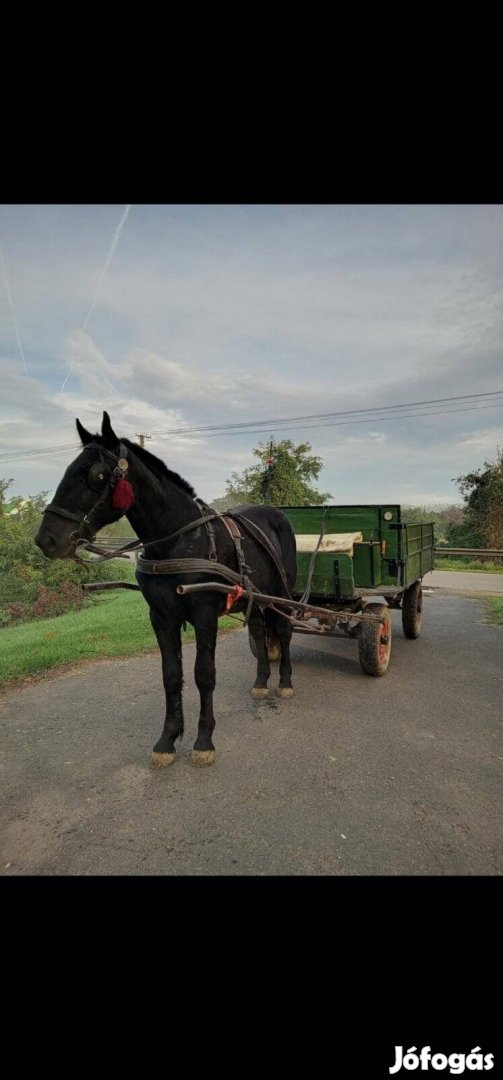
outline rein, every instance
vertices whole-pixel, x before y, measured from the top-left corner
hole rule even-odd
[[[93,564],[109,560],[114,558],[121,557],[126,553],[154,546],[171,540],[187,532],[219,517],[217,513],[213,512],[200,518],[179,529],[168,536],[146,543],[136,540],[129,543],[112,551],[103,546],[93,544],[91,541],[79,540],[78,545],[85,550],[99,555],[102,557],[92,560]],[[86,560],[80,559],[81,562],[86,565],[91,563],[91,560]]]
[[[244,623],[247,624],[254,601],[254,595],[259,591],[248,576],[253,572],[246,563],[241,543],[243,537],[236,522],[240,522],[271,558],[281,578],[287,597],[291,597],[284,570],[272,543],[260,527],[241,514],[229,511],[224,516],[199,500],[194,499],[202,517],[183,526],[167,537],[144,543],[140,540],[133,541],[113,551],[85,539],[82,534],[84,526],[92,531],[92,519],[101,505],[109,496],[110,488],[114,488],[118,480],[124,479],[128,468],[127,448],[120,442],[120,457],[105,449],[101,444],[93,442],[86,446],[100,449],[100,462],[110,471],[108,479],[102,491],[96,484],[106,478],[104,472],[100,472],[98,463],[90,467],[88,481],[95,490],[100,491],[99,497],[89,512],[81,516],[50,503],[43,513],[49,512],[79,523],[79,527],[69,537],[70,543],[76,536],[74,559],[85,566],[119,557],[127,557],[128,553],[149,548],[171,541],[205,524],[208,535],[210,550],[208,559],[172,559],[154,560],[137,557],[136,563],[138,572],[149,574],[217,573],[235,585],[243,586],[248,594],[248,603]],[[239,569],[238,573],[217,562],[217,556],[214,529],[210,523],[216,520],[222,521],[234,542]],[[97,559],[84,559],[76,554],[77,548],[99,555]],[[113,470],[105,463],[105,456],[115,464]]]

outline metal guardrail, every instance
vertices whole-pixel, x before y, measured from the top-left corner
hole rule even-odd
[[[486,549],[464,548],[454,548],[441,546],[433,548],[435,557],[461,557],[472,558],[490,561],[503,559],[503,549]],[[106,536],[102,536],[97,539],[112,547],[119,547],[130,542],[136,538],[130,535],[121,537],[116,536],[110,537]]]
[[[434,557],[464,557],[472,559],[478,559],[482,561],[493,561],[503,559],[503,550],[499,549],[483,549],[461,548],[450,548],[441,546],[434,548]]]

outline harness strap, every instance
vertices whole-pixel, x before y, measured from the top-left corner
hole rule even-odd
[[[105,463],[106,456],[114,463],[115,467],[98,499],[89,511],[83,516],[77,515],[51,503],[44,509],[44,513],[51,512],[59,516],[79,522],[80,528],[71,535],[80,535],[83,526],[91,527],[91,520],[101,505],[108,497],[109,489],[114,487],[118,478],[124,476],[124,471],[118,463],[123,460],[127,470],[127,449],[123,443],[119,443],[119,457],[98,443],[93,441],[87,444],[87,448],[98,448],[101,462]],[[84,562],[79,556],[75,556],[77,561]]]
[[[156,560],[144,559],[138,556],[136,565],[139,572],[154,575],[196,573],[205,573],[210,572],[226,578],[234,584],[242,583],[242,576],[219,563],[208,559],[178,559]],[[258,590],[252,585],[254,592]]]
[[[234,584],[242,586],[244,582],[248,594],[248,602],[243,625],[246,627],[254,601],[254,595],[258,594],[258,590],[244,572],[238,574],[223,565],[211,560],[199,559],[176,559],[153,561],[155,560],[145,560],[138,556],[136,569],[143,573],[152,574],[179,574],[204,573],[209,572],[218,574]]]
[[[204,512],[206,512],[205,523],[205,529],[208,537],[209,547],[209,560],[216,562],[217,560],[217,554],[215,536],[215,531],[212,522],[218,514],[214,510],[214,509],[203,502],[203,501],[195,497],[195,501],[204,517]]]
[[[247,517],[235,511],[227,511],[227,516],[234,518],[241,523],[242,526],[251,533],[252,537],[264,546],[274,563],[282,581],[287,597],[291,599],[291,594],[283,567],[279,561],[278,555],[267,535],[255,522],[251,522]]]
[[[135,551],[164,543],[169,541],[210,521],[219,516],[216,512],[210,514],[187,524],[168,536],[145,543],[140,540],[133,541],[111,552],[105,547],[101,547],[90,542],[83,541],[84,549],[102,556],[103,557],[92,560],[93,564],[115,558],[126,552]]]
[[[318,553],[325,530],[325,522],[327,510],[325,507],[322,517],[322,520],[320,530],[320,534],[315,548],[312,554],[308,570],[306,586],[301,598],[300,602],[306,604],[308,603],[311,590],[311,586],[315,565],[317,553]]]
[[[51,512],[58,515],[81,523],[83,519],[80,516],[58,507],[53,504],[49,504],[44,508],[44,513]]]
[[[244,626],[248,624],[253,604],[253,585],[248,575],[253,572],[246,562],[241,542],[243,538],[238,526],[232,518],[222,514],[222,521],[234,542],[239,567],[243,584],[248,592],[248,603],[245,615]]]

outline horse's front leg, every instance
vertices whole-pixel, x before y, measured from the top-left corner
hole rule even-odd
[[[161,651],[163,679],[166,702],[166,714],[163,732],[153,749],[151,764],[155,767],[170,766],[176,759],[175,740],[183,735],[184,725],[183,721],[182,692],[183,682],[181,632],[180,623],[166,620],[151,609],[150,618]]]
[[[198,725],[198,735],[192,753],[192,763],[197,766],[205,766],[213,764],[215,757],[215,750],[212,738],[215,722],[213,711],[213,695],[216,680],[215,653],[218,625],[218,616],[215,609],[198,604],[198,609],[192,621],[195,630],[197,651],[194,671],[196,684],[200,694],[200,713]]]

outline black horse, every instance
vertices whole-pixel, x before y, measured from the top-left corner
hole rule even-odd
[[[150,617],[161,652],[166,704],[164,729],[153,750],[152,765],[171,765],[175,759],[175,740],[183,734],[181,626],[188,621],[195,629],[197,648],[194,674],[201,702],[197,739],[191,756],[195,765],[212,765],[215,753],[212,735],[214,729],[213,696],[215,685],[215,651],[219,616],[225,612],[229,594],[237,589],[230,583],[240,581],[266,596],[289,596],[296,578],[296,539],[286,515],[274,507],[252,505],[235,508],[233,518],[223,517],[197,501],[193,487],[147,450],[115,435],[108,414],[104,411],[101,435],[88,432],[77,419],[76,424],[84,449],[68,467],[56,491],[53,503],[47,507],[35,541],[48,558],[72,558],[83,540],[90,542],[100,528],[126,515],[145,548],[137,564],[136,579],[150,610]],[[246,597],[241,597],[233,604],[233,611],[248,611],[251,648],[257,659],[257,675],[251,695],[262,699],[268,694],[269,660],[280,652],[278,695],[288,698],[293,694],[289,648],[292,631],[290,623],[268,607],[254,603],[250,610]],[[226,582],[229,592],[203,591],[180,596],[177,586],[210,581]],[[201,569],[185,562],[178,568],[176,560],[206,560]],[[169,573],[164,572],[163,560],[168,560]]]

